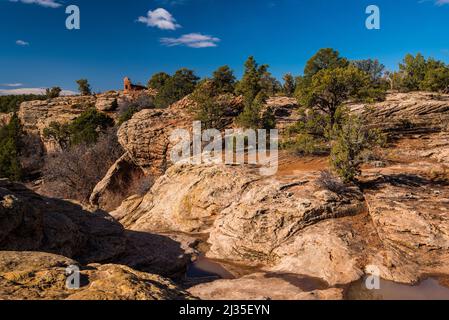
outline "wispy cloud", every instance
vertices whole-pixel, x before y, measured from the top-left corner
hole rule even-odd
[[[449,4],[449,0],[419,0],[418,3],[424,3],[433,2],[435,5],[440,6],[441,6]]]
[[[45,88],[20,88],[18,89],[0,89],[0,96],[8,95],[12,95],[31,94],[41,95],[45,94]],[[66,96],[71,95],[76,95],[77,93],[73,91],[67,90],[63,90],[60,94]]]
[[[59,3],[54,0],[8,0],[11,2],[19,2],[27,4],[35,4],[39,5],[43,7],[53,8],[57,8],[62,6],[63,5]]]
[[[449,0],[436,0],[436,5],[440,6],[444,5],[449,4]]]
[[[0,84],[0,86],[5,87],[20,87],[24,85],[21,83],[3,83],[5,84]]]
[[[215,37],[198,33],[190,33],[182,36],[178,38],[161,38],[160,40],[162,44],[170,47],[175,46],[185,46],[193,48],[199,48],[216,47],[220,39]]]
[[[171,13],[166,10],[162,8],[159,8],[153,11],[148,11],[148,12],[146,17],[142,16],[138,18],[138,21],[145,24],[150,27],[156,27],[163,30],[175,30],[181,27],[181,25],[177,24],[176,20]]]
[[[17,45],[22,46],[28,46],[30,45],[29,42],[22,40],[17,40],[16,43]]]

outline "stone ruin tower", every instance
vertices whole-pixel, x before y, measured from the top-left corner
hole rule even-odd
[[[125,77],[124,80],[124,91],[125,93],[129,93],[129,92],[133,91],[132,86],[132,85],[131,81],[129,77]]]
[[[146,87],[139,85],[134,85],[129,77],[125,77],[124,80],[124,93],[129,93],[146,90]]]

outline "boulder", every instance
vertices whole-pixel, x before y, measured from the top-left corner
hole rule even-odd
[[[192,299],[191,295],[177,287],[174,283],[157,275],[139,272],[125,266],[109,264],[105,265],[92,264],[84,267],[79,265],[76,261],[61,256],[38,252],[0,252],[0,300],[159,300]],[[80,275],[81,285],[80,289],[67,289],[66,284],[67,277],[66,268],[70,266],[78,266],[81,270]]]
[[[144,170],[146,174],[159,175],[163,174],[169,165],[169,151],[172,147],[170,143],[170,135],[173,130],[187,128],[191,127],[191,121],[179,114],[172,112],[172,110],[143,110],[134,115],[132,119],[124,123],[120,128],[118,132],[118,138],[121,145],[130,156],[133,162]]]
[[[122,206],[110,214],[120,221],[124,226],[133,230],[146,231],[208,232],[217,216],[239,196],[251,181],[258,179],[258,177],[242,170],[230,168],[223,165],[212,166],[206,165],[197,166],[178,164],[168,169],[165,175],[158,179],[149,192],[142,198],[136,197],[124,202]]]
[[[139,192],[138,188],[140,181],[144,178],[144,174],[142,170],[132,162],[128,154],[125,154],[115,162],[113,166],[108,171],[105,176],[95,187],[90,197],[90,204],[103,210],[107,211],[111,211],[117,208],[122,202],[125,199],[135,192]],[[152,186],[149,184],[148,188]]]
[[[217,218],[211,231],[209,241],[211,247],[207,255],[212,258],[226,259],[237,261],[272,263],[278,258],[273,254],[273,250],[302,235],[300,231],[321,221],[342,217],[356,215],[364,211],[363,195],[356,187],[345,193],[338,194],[328,190],[321,189],[316,182],[318,175],[314,173],[298,174],[293,178],[284,179],[270,178],[249,183],[236,199],[225,208]]]
[[[91,212],[76,204],[70,202],[42,197],[20,185],[4,180],[0,180],[0,250],[21,251],[33,251],[46,252],[65,256],[79,261],[83,264],[105,262],[114,262],[127,265],[146,272],[155,272],[172,277],[178,277],[185,271],[195,251],[189,247],[193,241],[186,239],[173,240],[167,236],[127,231],[109,215],[101,211]]]
[[[118,107],[118,102],[116,97],[102,97],[97,99],[95,105],[96,109],[100,111],[107,112],[115,111]]]
[[[220,280],[209,283],[197,285],[188,290],[191,294],[204,300],[343,300],[343,289],[333,288],[328,288],[318,280],[294,275],[270,273],[256,273],[238,279],[230,280]]]
[[[124,231],[122,226],[114,221],[109,215],[100,212],[92,213],[84,210],[81,206],[65,201],[42,197],[20,185],[4,180],[0,180],[0,223],[1,227],[0,238],[0,249],[4,250],[35,251],[43,251],[57,254],[80,260],[84,262],[99,262],[112,259],[120,255],[124,251],[126,243],[123,236]]]

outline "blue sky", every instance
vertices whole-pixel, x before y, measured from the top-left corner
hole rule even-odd
[[[379,58],[389,69],[394,69],[405,54],[418,52],[449,62],[449,0],[210,0],[0,0],[0,93],[18,89],[60,86],[68,90],[76,90],[75,79],[88,78],[95,92],[121,88],[123,76],[129,76],[135,82],[145,83],[152,74],[159,71],[173,72],[182,67],[194,69],[199,76],[207,76],[220,65],[229,64],[240,77],[244,61],[250,55],[254,55],[259,63],[269,63],[271,72],[279,79],[285,72],[301,75],[306,60],[322,47],[333,47],[350,59]],[[78,5],[81,12],[81,30],[67,30],[65,8],[72,4]],[[371,4],[379,6],[381,13],[381,30],[367,30],[365,8]]]

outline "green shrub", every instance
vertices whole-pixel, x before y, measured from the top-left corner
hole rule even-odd
[[[276,120],[273,112],[271,108],[266,108],[266,103],[267,97],[262,90],[251,103],[246,102],[243,112],[239,115],[236,121],[238,124],[244,128],[259,129],[271,129],[275,128],[276,124]]]
[[[351,65],[347,67],[341,67],[329,69],[323,69],[318,72],[309,80],[305,78],[299,81],[297,93],[297,98],[301,105],[321,112],[327,116],[329,120],[329,126],[332,128],[336,122],[337,113],[340,106],[350,98],[358,98],[365,93],[371,86],[370,75]]]
[[[19,157],[20,152],[19,147],[20,143],[20,139],[22,132],[22,128],[19,119],[15,113],[9,122],[10,123],[0,128],[0,178],[7,178],[13,181],[19,181],[22,176],[22,171],[20,162]]]
[[[422,90],[437,92],[444,92],[449,91],[449,67],[444,62],[433,59],[432,58],[426,59],[420,53],[415,56],[409,54],[408,53],[399,67],[399,72],[394,72],[390,78],[393,89],[403,92]]]
[[[149,81],[148,80],[147,87],[150,89],[161,90],[165,85],[171,77],[167,73],[163,72],[159,72],[159,73],[154,74]]]
[[[330,133],[329,120],[328,116],[324,114],[311,109],[303,108],[299,111],[301,119],[294,125],[287,129],[286,135],[287,137],[283,144],[283,148],[287,149],[301,155],[314,155],[328,153],[329,149],[329,141]]]
[[[282,88],[282,92],[285,96],[292,97],[294,95],[296,87],[296,81],[294,77],[289,73],[288,73],[283,76],[284,83]]]
[[[80,79],[75,82],[78,84],[78,89],[81,95],[84,96],[91,95],[91,89],[90,84],[89,84],[87,79]]]
[[[212,82],[215,88],[217,94],[233,93],[235,89],[236,78],[235,77],[233,71],[229,68],[230,67],[226,65],[219,68],[215,71],[214,72],[212,78]]]
[[[47,96],[43,95],[9,95],[7,96],[0,96],[0,113],[6,113],[17,112],[21,103],[24,102],[36,100],[45,100]]]
[[[193,113],[195,120],[202,122],[204,129],[221,129],[224,125],[223,121],[224,113],[224,106],[218,102],[218,94],[221,90],[217,88],[216,83],[212,81],[208,81],[199,86],[192,95],[192,99],[196,103],[195,107],[190,110]]]
[[[318,51],[306,64],[304,71],[304,77],[307,79],[311,79],[315,75],[322,70],[339,68],[343,68],[348,67],[349,63],[347,59],[340,56],[339,52],[331,48],[323,48]]]
[[[166,82],[160,89],[155,99],[155,106],[158,108],[166,108],[188,95],[192,93],[195,89],[199,78],[195,75],[193,71],[184,68],[177,71],[173,76],[169,78]]]
[[[427,70],[425,77],[420,86],[422,90],[434,92],[449,92],[449,67],[439,67],[433,69]]]
[[[300,133],[293,138],[289,139],[282,144],[282,148],[290,151],[296,154],[303,155],[319,155],[328,153],[329,148],[327,143],[322,139],[318,138],[315,136],[305,133]]]
[[[361,166],[365,161],[364,153],[368,150],[380,145],[384,144],[384,138],[377,130],[369,130],[364,127],[361,119],[354,116],[349,116],[344,124],[334,129],[331,153],[331,163],[334,170],[344,182],[352,182],[356,181],[361,172]]]
[[[382,64],[376,59],[375,60],[371,59],[367,59],[365,60],[360,60],[352,61],[351,64],[352,64],[362,71],[366,73],[370,76],[373,83],[377,83],[381,80],[385,70],[385,66]]]
[[[53,87],[51,88],[47,88],[46,91],[46,95],[47,99],[51,99],[59,97],[62,90],[60,87]]]
[[[54,139],[59,145],[63,149],[81,144],[90,145],[96,143],[100,134],[114,125],[114,120],[104,114],[99,112],[95,109],[91,108],[83,113],[71,123],[65,124],[60,124],[55,122],[51,123],[49,127],[44,129],[44,137]]]
[[[260,129],[271,129],[276,127],[276,120],[272,109],[266,107],[266,101],[268,98],[268,94],[273,94],[273,92],[279,90],[278,85],[274,83],[272,78],[268,70],[268,65],[263,65],[259,66],[252,55],[245,63],[245,71],[242,79],[236,87],[236,93],[243,96],[244,104],[243,112],[239,115],[236,121],[238,124],[245,128]]]

